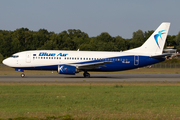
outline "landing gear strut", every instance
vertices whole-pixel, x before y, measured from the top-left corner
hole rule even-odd
[[[90,75],[86,70],[83,74],[84,77],[86,78],[90,78]]]
[[[24,78],[25,76],[24,72],[23,74],[22,72],[21,77]]]

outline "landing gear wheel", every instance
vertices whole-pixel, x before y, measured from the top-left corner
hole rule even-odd
[[[85,73],[82,75],[86,78],[90,78],[90,74],[89,73]]]
[[[24,78],[25,76],[24,72],[23,74],[22,72],[21,77]]]

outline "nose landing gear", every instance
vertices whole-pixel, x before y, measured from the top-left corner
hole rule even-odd
[[[24,78],[25,76],[24,72],[23,74],[22,72],[21,77]]]

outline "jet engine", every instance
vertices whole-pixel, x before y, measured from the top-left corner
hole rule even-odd
[[[58,73],[61,74],[68,74],[75,75],[76,71],[77,71],[75,66],[65,65],[59,65],[58,68]]]

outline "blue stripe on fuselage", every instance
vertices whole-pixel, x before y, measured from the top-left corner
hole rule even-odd
[[[69,63],[72,64],[82,64],[82,65],[84,64],[100,62],[107,61],[107,60],[105,59],[109,59],[108,61],[113,61],[110,63],[105,64],[105,66],[101,66],[97,69],[93,70],[90,71],[118,71],[132,69],[145,66],[153,64],[164,61],[166,59],[164,58],[159,58],[157,59],[146,56],[139,56],[138,66],[137,64],[136,66],[134,62],[135,58],[132,54],[132,56],[127,56],[113,57],[100,60],[94,60],[82,62]],[[51,66],[46,66],[30,67],[16,67],[16,69],[31,70],[56,70],[58,69],[58,65],[49,65]],[[118,60],[119,58],[119,62]],[[73,61],[72,59],[71,61]]]

